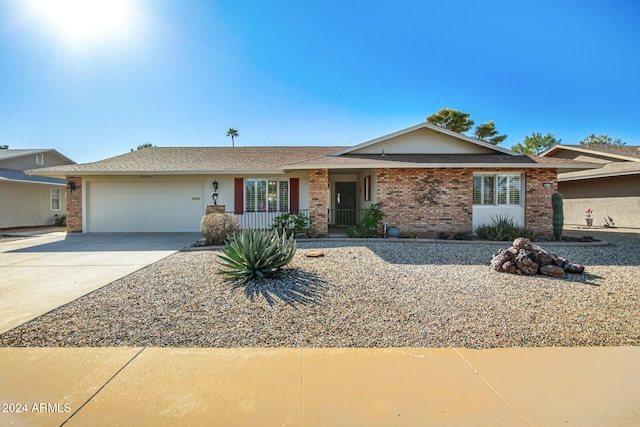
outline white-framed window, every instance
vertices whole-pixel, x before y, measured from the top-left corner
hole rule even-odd
[[[474,174],[473,179],[473,205],[521,205],[522,199],[522,174],[516,174],[488,173],[486,174]]]
[[[245,212],[255,212],[278,211],[288,212],[289,208],[289,180],[259,179],[245,179]]]
[[[41,166],[44,165],[44,153],[36,153],[35,158],[36,156],[36,164]]]
[[[58,188],[51,188],[50,191],[50,207],[52,211],[59,211],[61,208],[61,190]]]

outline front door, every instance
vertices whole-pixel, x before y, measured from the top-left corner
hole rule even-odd
[[[335,182],[335,191],[336,221],[336,225],[353,225],[357,223],[357,206],[356,201],[357,197],[356,182]]]

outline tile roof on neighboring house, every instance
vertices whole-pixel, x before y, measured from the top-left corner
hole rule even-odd
[[[27,171],[32,174],[63,177],[69,175],[150,174],[171,174],[254,173],[283,173],[282,166],[288,163],[324,157],[333,152],[343,149],[345,147],[294,147],[280,146],[278,147],[150,147],[92,163],[58,166]]]
[[[595,169],[576,171],[567,171],[558,175],[558,181],[571,181],[583,179],[588,179],[640,174],[640,146],[622,146],[598,144],[596,145],[557,145],[545,151],[542,155],[546,159],[551,159],[555,155],[563,150],[581,154],[581,158],[589,157],[589,155],[603,163],[601,168]]]
[[[558,181],[570,181],[582,179],[589,179],[611,177],[615,176],[632,175],[640,174],[640,162],[612,162],[604,164],[600,169],[576,171],[563,173],[558,175]]]
[[[621,146],[604,144],[588,145],[569,145],[559,144],[547,150],[540,155],[546,157],[555,151],[564,150],[589,154],[605,155],[613,160],[617,160],[640,161],[640,146]]]
[[[616,155],[628,157],[632,157],[640,160],[640,146],[623,146],[603,144],[598,144],[594,145],[566,145],[569,147],[579,148],[597,152]]]

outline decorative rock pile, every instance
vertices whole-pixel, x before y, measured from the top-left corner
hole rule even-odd
[[[532,245],[529,239],[523,238],[516,238],[511,247],[507,249],[502,249],[492,258],[491,263],[492,268],[496,271],[522,275],[530,275],[541,274],[561,278],[565,277],[565,273],[582,273],[585,267],[580,264],[571,263],[565,258],[547,252],[537,245]]]

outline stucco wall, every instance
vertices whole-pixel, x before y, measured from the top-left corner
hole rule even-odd
[[[564,212],[565,224],[580,225],[585,225],[585,211],[589,208],[593,209],[593,224],[597,226],[604,226],[604,218],[608,216],[612,218],[617,227],[640,228],[640,174],[619,177],[601,178],[577,181],[559,182],[559,190],[564,196]]]

